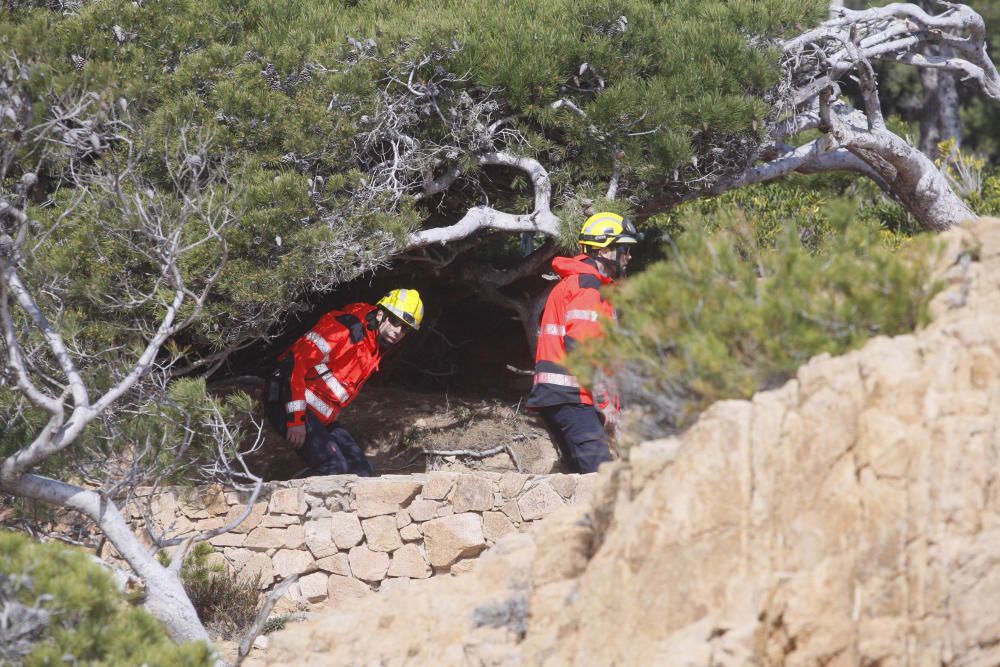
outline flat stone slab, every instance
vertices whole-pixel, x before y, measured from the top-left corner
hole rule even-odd
[[[419,547],[414,544],[408,544],[395,551],[392,555],[388,573],[389,577],[403,577],[421,579],[431,576],[432,570]]]
[[[486,540],[490,542],[494,542],[507,533],[518,530],[503,512],[485,512],[483,515],[483,530]]]
[[[299,579],[298,583],[302,597],[311,602],[320,602],[324,600],[328,597],[328,583],[330,576],[324,572],[314,572]]]
[[[359,579],[373,583],[380,581],[385,578],[389,565],[389,555],[384,552],[373,551],[364,546],[356,546],[350,550],[348,557],[352,574]]]
[[[273,514],[287,514],[300,516],[307,512],[308,508],[305,498],[305,494],[302,487],[292,488],[277,489],[272,492],[269,505],[269,512]]]
[[[460,558],[476,555],[486,546],[481,517],[474,513],[462,513],[435,519],[423,524],[424,539],[429,561],[436,568],[449,567]]]
[[[331,606],[336,607],[349,604],[370,594],[372,590],[366,584],[356,578],[336,575],[330,575],[327,585],[328,602]]]
[[[418,522],[425,522],[435,517],[437,511],[441,505],[440,501],[421,498],[417,498],[407,507],[407,511],[412,520]]]
[[[272,558],[276,574],[282,578],[288,577],[293,574],[304,574],[316,570],[316,562],[308,552],[300,550],[281,549]]]
[[[451,496],[451,501],[454,512],[458,514],[470,511],[484,512],[493,508],[493,481],[469,474],[463,474],[456,481]]]
[[[458,473],[442,471],[435,471],[428,473],[426,482],[424,486],[422,494],[423,498],[431,500],[444,500],[450,491],[456,478],[458,477]]]
[[[387,514],[395,514],[400,508],[404,506],[420,492],[423,485],[420,481],[413,481],[373,479],[361,479],[354,488],[357,513],[360,518],[369,518],[375,516]]]
[[[521,496],[516,502],[522,519],[530,521],[541,518],[566,505],[562,498],[549,484],[542,482]]]
[[[397,520],[394,515],[381,515],[363,520],[362,526],[366,539],[366,546],[373,551],[391,552],[403,545],[400,534],[396,526]]]
[[[306,544],[309,550],[315,558],[319,559],[331,556],[337,553],[338,549],[332,538],[332,522],[330,518],[321,518],[309,521],[304,526],[305,538]]]
[[[334,512],[330,518],[331,533],[331,538],[333,542],[339,550],[346,550],[360,543],[364,537],[364,532],[360,522],[356,514],[345,512]]]

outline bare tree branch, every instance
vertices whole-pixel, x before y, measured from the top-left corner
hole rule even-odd
[[[794,173],[811,174],[841,171],[849,171],[864,175],[883,185],[882,176],[861,159],[846,149],[834,147],[827,137],[822,137],[798,147],[783,145],[774,148],[781,155],[757,165],[731,179],[724,179],[704,191],[696,193],[698,197],[715,196],[731,190],[776,179]]]
[[[538,160],[505,152],[482,155],[477,162],[482,166],[493,165],[511,167],[525,172],[532,181],[534,188],[534,210],[529,214],[518,215],[502,212],[486,206],[472,207],[462,219],[451,226],[418,231],[411,235],[407,246],[408,250],[435,244],[444,244],[465,238],[481,230],[488,229],[509,232],[535,232],[553,236],[559,235],[559,220],[550,210],[551,188],[548,173]]]
[[[225,229],[236,219],[230,203],[234,194],[225,181],[209,171],[204,156],[211,137],[183,128],[177,137],[181,153],[163,155],[172,192],[164,194],[140,177],[140,160],[127,136],[128,124],[105,111],[97,114],[95,94],[87,93],[76,99],[55,98],[48,101],[49,116],[31,127],[23,124],[34,116],[26,69],[6,67],[0,72],[0,108],[14,110],[0,113],[0,167],[6,175],[16,165],[25,175],[11,192],[0,177],[0,320],[7,367],[12,373],[25,410],[32,408],[48,418],[24,446],[0,459],[0,491],[78,512],[94,523],[146,585],[146,606],[178,641],[209,639],[177,576],[184,549],[176,554],[174,571],[162,567],[132,533],[110,494],[35,474],[34,468],[76,444],[86,428],[107,421],[113,404],[129,406],[156,380],[165,383],[167,366],[160,353],[168,340],[197,319],[226,262]],[[151,267],[141,286],[128,277],[92,298],[99,312],[104,308],[110,324],[134,335],[139,345],[93,348],[93,343],[77,336],[65,324],[68,276],[45,272],[44,240],[77,215],[105,210],[107,202],[115,202],[116,224],[107,224],[105,237],[94,242],[100,255],[103,242]],[[63,177],[79,188],[71,206],[45,228],[29,216],[28,188],[36,181],[30,162],[57,158],[65,161]],[[184,267],[184,258],[212,243],[219,261],[200,272]],[[108,485],[116,495],[149,471],[134,463],[124,476]],[[230,462],[236,435],[221,426],[215,434],[220,456]],[[95,162],[89,156],[103,154],[113,144],[123,147],[118,158]],[[157,446],[150,442],[136,451],[139,460],[169,444],[165,437]],[[236,449],[236,460],[243,465],[243,480],[259,485]],[[143,319],[141,309],[153,309],[158,317]],[[216,477],[239,470],[217,468]],[[182,448],[194,441],[185,435]],[[37,229],[43,237],[31,243]]]
[[[238,667],[249,653],[255,639],[261,633],[272,610],[276,603],[299,578],[299,574],[292,574],[281,581],[269,594],[254,620],[240,641],[237,658],[233,667]]]
[[[899,202],[926,229],[942,230],[974,216],[970,208],[958,197],[936,165],[913,146],[887,129],[881,110],[873,61],[890,61],[954,72],[977,83],[992,99],[1000,99],[1000,75],[986,52],[983,18],[966,6],[942,2],[943,12],[932,16],[916,5],[897,3],[865,10],[850,10],[835,2],[828,21],[782,43],[782,77],[774,92],[774,112],[769,120],[768,141],[759,147],[752,165],[737,171],[716,170],[706,179],[688,179],[685,188],[649,202],[642,213],[644,217],[684,200],[717,194],[738,187],[770,180],[788,174],[846,170],[872,177],[884,191]],[[862,114],[840,98],[838,80],[851,75],[860,85],[864,105]],[[790,151],[784,144],[806,129],[818,129],[827,135]],[[937,47],[948,48],[947,54],[934,55]]]
[[[86,490],[60,481],[31,474],[18,476],[12,483],[4,482],[3,487],[6,492],[77,511],[94,521],[136,573],[146,584],[147,597],[144,606],[171,630],[171,635],[179,641],[208,640],[207,635],[181,585],[179,580],[141,546],[113,502],[95,492]]]

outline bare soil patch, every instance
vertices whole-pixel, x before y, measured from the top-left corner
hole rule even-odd
[[[479,396],[451,396],[439,393],[419,393],[392,386],[367,386],[358,398],[343,414],[340,420],[365,451],[377,474],[404,474],[438,470],[516,471],[541,474],[561,471],[556,449],[538,417],[522,408],[520,402]],[[254,472],[269,480],[291,479],[305,467],[288,444],[271,427],[265,427],[265,444],[250,459]],[[460,452],[464,453],[450,456],[432,452]],[[481,454],[498,448],[503,450],[487,456]]]

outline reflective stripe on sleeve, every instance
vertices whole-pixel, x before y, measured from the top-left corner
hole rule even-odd
[[[542,327],[540,334],[547,335],[565,336],[566,332],[565,326],[557,324],[547,324]]]
[[[314,331],[310,331],[306,334],[306,338],[314,344],[320,351],[323,355],[323,362],[328,361],[331,348],[329,344],[323,336]]]
[[[334,394],[341,403],[346,403],[349,399],[349,394],[343,385],[342,385],[331,372],[322,377],[327,386]]]
[[[333,413],[334,409],[313,393],[308,388],[305,392],[305,402],[325,418],[328,418]]]
[[[599,318],[599,312],[592,310],[570,310],[566,312],[566,321],[577,320],[592,321],[596,322]]]
[[[549,372],[540,372],[535,374],[534,379],[534,384],[552,384],[569,387],[579,387],[580,385],[574,376],[565,374]]]
[[[346,403],[349,399],[349,395],[346,389],[336,378],[326,364],[318,364],[314,366],[317,373],[324,381],[329,388],[341,403]]]
[[[297,400],[288,402],[285,407],[286,413],[291,414],[297,412],[304,411],[306,408],[306,401],[302,400]]]

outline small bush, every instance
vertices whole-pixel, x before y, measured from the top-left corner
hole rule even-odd
[[[224,640],[239,640],[252,623],[256,615],[260,600],[260,578],[251,576],[233,576],[227,573],[223,565],[210,562],[209,558],[214,550],[208,543],[202,542],[194,547],[181,569],[181,576],[184,587],[203,624],[212,636]]]
[[[261,633],[265,635],[280,631],[284,629],[290,621],[294,620],[294,616],[290,614],[281,614],[267,619],[263,626]]]
[[[212,648],[203,643],[174,644],[159,622],[142,609],[127,604],[108,574],[82,551],[53,543],[38,543],[21,534],[0,529],[0,616],[11,620],[0,627],[0,664],[51,665],[76,664],[174,666],[213,665]]]
[[[791,222],[762,238],[759,230],[749,224],[739,209],[730,209],[725,220],[686,229],[669,251],[670,259],[655,264],[610,294],[621,319],[607,328],[607,336],[584,347],[568,360],[577,373],[588,380],[596,368],[613,369],[626,405],[642,407],[653,423],[647,422],[642,436],[685,428],[709,404],[720,399],[744,397],[784,382],[809,358],[824,351],[835,355],[860,346],[871,336],[905,333],[926,321],[929,302],[937,290],[929,278],[935,246],[929,237],[905,238],[887,234],[880,226],[833,213],[820,248],[808,248],[797,225]]]

